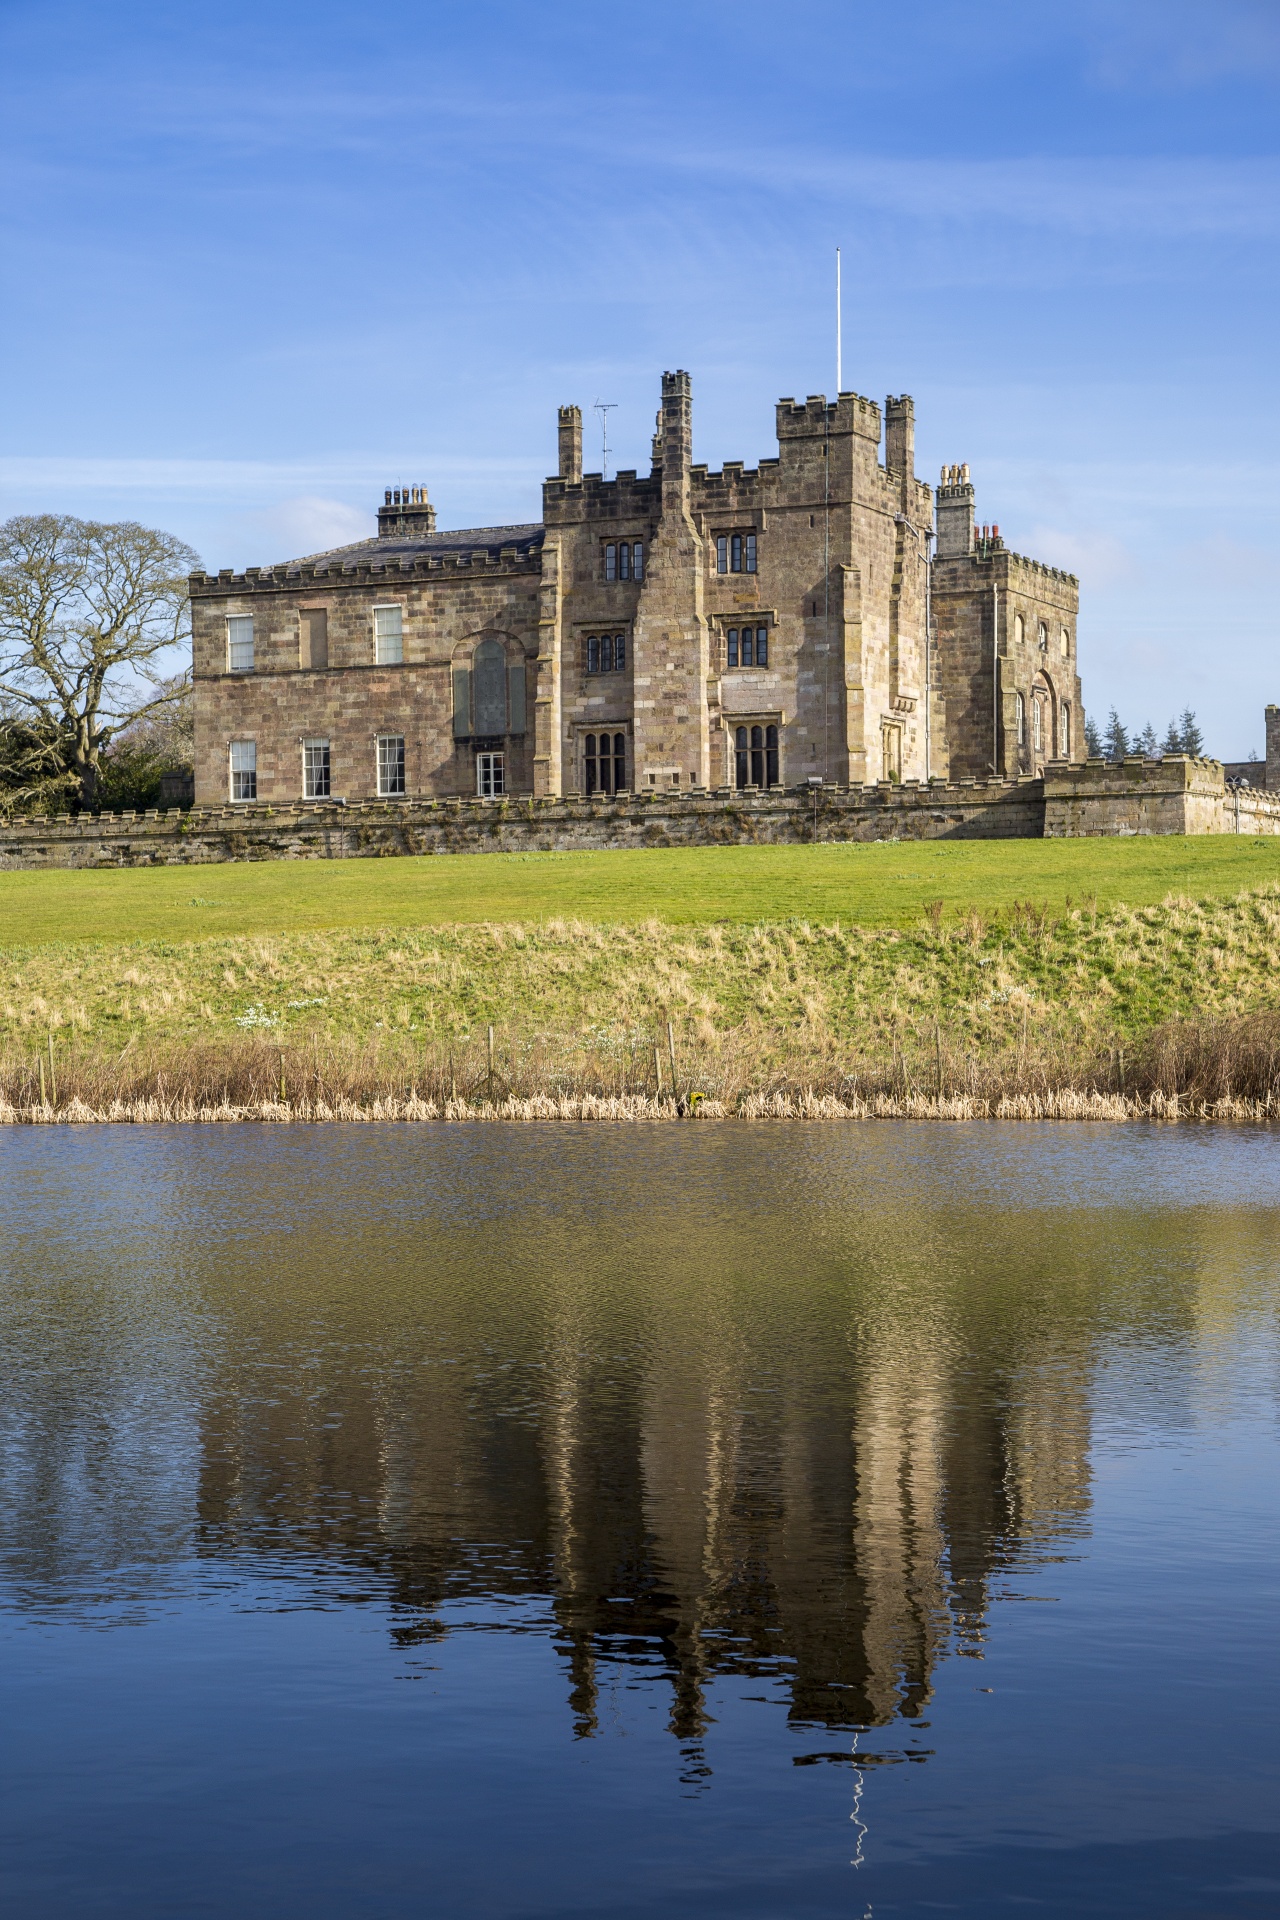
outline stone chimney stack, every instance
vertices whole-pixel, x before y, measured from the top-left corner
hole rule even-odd
[[[378,538],[423,538],[435,533],[436,527],[436,510],[428,499],[426,487],[385,489],[384,505],[378,509]]]
[[[1280,706],[1268,705],[1265,712],[1266,739],[1265,784],[1267,792],[1280,792]]]
[[[885,466],[906,480],[914,479],[914,407],[912,396],[904,395],[899,397],[887,396],[885,406]]]
[[[936,496],[936,556],[939,560],[970,555],[974,549],[974,491],[967,464],[944,466]]]
[[[571,483],[579,483],[582,478],[582,414],[578,405],[562,406],[558,414],[558,445],[559,453],[558,472],[561,479]]]

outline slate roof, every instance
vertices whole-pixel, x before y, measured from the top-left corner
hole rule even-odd
[[[438,531],[428,536],[375,536],[346,546],[282,563],[287,569],[339,560],[345,563],[443,557],[454,553],[487,550],[495,554],[505,547],[512,547],[525,554],[540,547],[546,529],[541,522],[514,525]]]

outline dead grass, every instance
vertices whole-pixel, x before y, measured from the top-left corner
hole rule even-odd
[[[452,1117],[655,1117],[666,1111],[770,1117],[804,1113],[1094,1117],[1270,1114],[1280,1101],[1280,887],[1265,887],[1222,902],[1171,897],[1162,906],[1097,912],[1087,903],[1058,916],[1031,902],[948,926],[930,913],[914,931],[879,931],[795,921],[761,926],[611,927],[573,922],[220,938],[203,942],[33,948],[5,955],[0,981],[0,1115],[11,1118]]]

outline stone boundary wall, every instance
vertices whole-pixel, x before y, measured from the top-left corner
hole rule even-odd
[[[1050,764],[1042,779],[774,791],[623,795],[591,799],[409,800],[345,806],[321,803],[108,815],[66,815],[0,824],[0,870],[198,865],[241,860],[339,859],[476,852],[530,852],[711,845],[1194,834],[1280,834],[1280,793],[1226,788],[1222,763],[1171,756],[1161,762]]]
[[[1253,789],[1228,789],[1222,762],[1174,754],[1154,762],[1137,755],[1115,765],[1097,759],[1077,766],[1051,762],[1044,775],[1045,808],[1044,835],[1049,838],[1145,835],[1280,834],[1280,795]]]
[[[0,869],[125,867],[204,864],[240,860],[327,859],[457,853],[591,850],[607,848],[970,838],[1039,838],[1043,830],[1043,787],[1038,780],[805,790],[784,792],[633,795],[579,799],[392,801],[346,806],[318,803],[273,808],[257,805],[162,813],[64,816],[0,824]]]

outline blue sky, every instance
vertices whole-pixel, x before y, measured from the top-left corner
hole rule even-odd
[[[998,521],[1011,547],[1081,574],[1081,663],[1088,708],[1156,724],[1192,704],[1213,750],[1234,757],[1262,747],[1262,705],[1280,699],[1276,308],[1280,282],[1280,7],[1275,0],[1106,0],[902,8],[805,0],[782,7],[654,0],[636,11],[564,4],[168,4],[0,0],[0,86],[6,399],[0,418],[0,512],[51,510],[151,522],[187,538],[211,568],[270,562],[370,531],[383,485],[425,481],[445,526],[537,518],[539,479],[554,466],[555,406],[609,399],[614,465],[646,467],[660,370],[680,365],[694,376],[696,458],[754,460],[773,451],[773,401],[834,388],[832,250],[843,247],[845,386],[916,396],[919,472],[968,459],[983,521]]]

